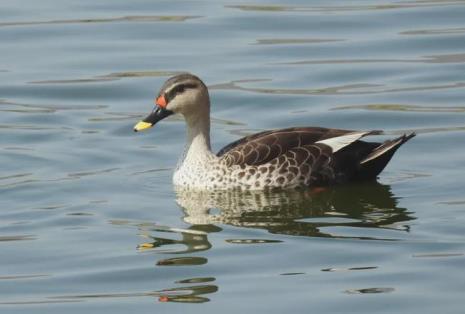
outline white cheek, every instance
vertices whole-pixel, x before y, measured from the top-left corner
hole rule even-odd
[[[166,107],[166,109],[172,111],[176,113],[179,112],[178,104],[175,100],[171,100],[173,101],[170,101]]]
[[[179,94],[174,97],[174,98],[170,100],[166,108],[167,109],[172,111],[176,113],[180,113],[183,111],[186,106],[186,101],[182,94]]]

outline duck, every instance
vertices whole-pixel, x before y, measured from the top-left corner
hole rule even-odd
[[[360,181],[376,180],[399,147],[415,136],[414,132],[381,142],[369,142],[361,139],[367,136],[382,135],[384,131],[378,130],[361,131],[319,127],[293,127],[263,131],[243,137],[225,146],[216,153],[212,152],[210,140],[210,100],[208,88],[200,78],[190,73],[182,73],[169,78],[162,86],[155,100],[155,105],[151,113],[134,126],[134,131],[138,132],[151,128],[160,121],[174,114],[180,114],[187,124],[187,138],[185,146],[173,173],[173,183],[176,188],[203,190],[226,190],[230,189],[251,190],[314,188]]]

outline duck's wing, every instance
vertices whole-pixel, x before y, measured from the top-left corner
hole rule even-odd
[[[321,128],[315,127],[298,127],[260,132],[240,139],[228,145],[219,151],[217,155],[229,166],[236,165],[261,165],[281,156],[285,155],[289,152],[300,148],[305,149],[312,145],[316,145],[322,147],[326,147],[325,151],[330,155],[349,145],[364,136],[369,135],[380,134],[382,131],[359,131]]]

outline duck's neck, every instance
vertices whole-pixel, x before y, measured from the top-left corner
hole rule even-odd
[[[210,140],[210,119],[208,111],[206,114],[185,117],[187,126],[187,140],[184,152],[179,164],[178,167],[185,163],[200,164],[208,163],[214,155],[211,151]]]
[[[210,139],[210,121],[209,116],[203,117],[196,116],[187,119],[187,147],[189,150],[193,149],[200,152],[211,152]]]

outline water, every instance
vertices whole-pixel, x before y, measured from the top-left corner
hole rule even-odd
[[[302,1],[284,2],[156,1],[5,1],[0,2],[0,222],[0,312],[5,313],[126,313],[130,311],[182,313],[292,312],[353,313],[458,313],[463,311],[465,248],[464,148],[465,78],[465,1]],[[166,78],[182,70],[196,73],[210,86],[213,105],[213,145],[215,150],[247,133],[271,128],[312,125],[354,129],[385,129],[390,136],[413,130],[419,135],[400,149],[376,184],[361,184],[334,188],[318,193],[295,191],[280,193],[175,193],[171,185],[171,172],[184,143],[184,124],[175,117],[142,134],[134,134],[131,127],[151,110],[153,98]]]

